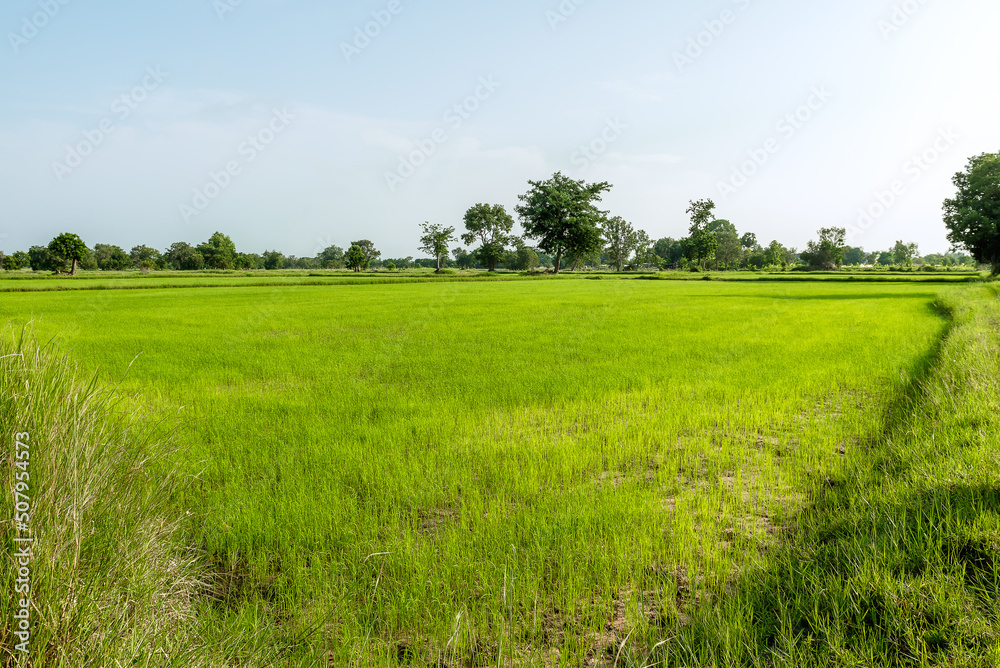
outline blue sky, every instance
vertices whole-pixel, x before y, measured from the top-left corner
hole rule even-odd
[[[947,250],[940,202],[952,194],[951,177],[974,154],[1000,151],[1000,39],[1000,5],[993,0],[847,0],[818,4],[783,0],[718,0],[696,3],[631,0],[511,0],[501,3],[407,0],[341,3],[274,0],[174,0],[169,3],[63,0],[7,0],[0,10],[0,177],[3,199],[0,248],[8,252],[44,243],[60,231],[78,232],[87,243],[165,247],[176,241],[201,242],[217,229],[231,235],[243,251],[313,255],[325,246],[370,237],[386,256],[417,255],[418,224],[426,220],[460,227],[464,210],[480,201],[513,207],[528,184],[560,170],[576,178],[614,184],[603,205],[655,237],[685,235],[687,201],[710,196],[739,230],[802,248],[821,226],[848,226],[852,243],[872,250],[890,247],[897,239],[917,242],[925,253]]]

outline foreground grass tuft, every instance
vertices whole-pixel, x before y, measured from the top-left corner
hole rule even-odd
[[[0,618],[0,666],[29,665],[34,668],[101,666],[223,666],[226,656],[240,656],[248,639],[227,647],[222,628],[200,636],[197,609],[207,589],[200,577],[195,553],[181,547],[178,533],[180,518],[167,507],[180,485],[179,477],[152,472],[151,460],[172,456],[170,441],[157,438],[164,430],[140,416],[133,399],[82,381],[73,364],[49,347],[36,345],[29,334],[7,330],[0,341],[0,423],[3,427],[0,473],[3,489],[0,516],[5,557],[0,564]],[[14,525],[14,490],[17,482],[27,482],[31,508],[30,531],[35,541],[31,557],[30,664],[16,646],[22,642],[11,625],[21,593],[15,595],[17,536],[28,536]],[[19,467],[14,452],[17,433],[28,433],[30,459]]]

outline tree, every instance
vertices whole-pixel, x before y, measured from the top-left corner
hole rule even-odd
[[[508,253],[505,259],[505,264],[507,268],[513,271],[531,271],[539,266],[539,258],[535,250],[527,246],[523,242],[518,244],[517,249]]]
[[[742,258],[743,252],[743,247],[737,233],[734,227],[732,230],[726,229],[721,230],[714,233],[717,239],[717,246],[715,254],[716,259],[719,265],[725,265],[726,270],[731,269],[734,262],[738,264]]]
[[[605,242],[605,250],[608,262],[616,271],[622,271],[629,262],[630,258],[637,247],[638,236],[632,225],[619,216],[604,220],[602,230]]]
[[[229,236],[216,231],[207,241],[197,247],[198,252],[202,254],[206,266],[213,269],[227,270],[233,266],[237,253],[235,244]]]
[[[161,256],[160,252],[153,248],[144,245],[140,245],[132,248],[129,254],[132,267],[137,269],[150,268],[159,264]]]
[[[660,259],[660,266],[677,266],[685,256],[685,242],[668,237],[659,239],[654,245],[652,249],[653,254]]]
[[[834,270],[840,267],[843,261],[846,233],[846,228],[823,228],[818,231],[819,241],[809,241],[807,251],[802,253],[801,257],[810,268],[820,270]]]
[[[474,252],[480,263],[492,272],[505,255],[507,248],[514,240],[511,234],[514,224],[514,220],[506,211],[502,205],[491,205],[479,203],[470,208],[465,214],[464,223],[467,232],[461,236],[463,242],[467,244],[480,243],[480,247]]]
[[[357,246],[364,256],[365,258],[365,263],[364,267],[367,268],[373,263],[377,262],[381,257],[381,252],[377,250],[373,242],[363,238],[362,240],[350,242],[352,246]]]
[[[103,271],[123,271],[129,269],[132,265],[132,261],[128,254],[126,254],[122,248],[115,245],[103,244],[95,244],[93,253],[97,268]]]
[[[964,248],[980,263],[991,265],[993,275],[1000,275],[1000,153],[984,153],[969,160],[965,170],[953,176],[953,183],[957,190],[956,197],[944,201],[944,221],[949,231],[948,238],[955,248]]]
[[[748,232],[743,235],[740,240],[743,248],[748,250],[753,249],[757,247],[758,243],[755,233]]]
[[[322,251],[316,258],[322,268],[327,269],[338,269],[344,267],[344,251],[340,246],[332,245]]]
[[[65,265],[57,258],[53,254],[46,246],[31,246],[28,252],[29,260],[28,265],[32,271],[56,271]]]
[[[865,264],[866,254],[862,247],[858,247],[846,246],[844,250],[843,261],[844,265],[858,265]]]
[[[82,260],[88,251],[87,246],[77,234],[63,233],[54,238],[47,247],[54,257],[66,263],[71,263],[71,275],[75,276],[77,272],[77,267],[80,260]]]
[[[442,260],[447,258],[449,245],[458,239],[454,236],[455,228],[426,222],[420,225],[424,233],[420,240],[421,245],[418,249],[434,256],[437,262],[437,266],[436,273],[440,273],[442,269]]]
[[[197,250],[189,244],[185,242],[176,242],[164,253],[164,257],[170,267],[176,270],[200,270],[204,268],[205,264],[204,256]]]
[[[346,267],[356,272],[359,272],[369,267],[369,261],[364,251],[356,242],[350,246],[345,258]]]
[[[656,257],[652,250],[652,242],[647,233],[640,229],[636,231],[636,238],[634,252],[633,263],[636,267],[647,264],[656,264]]]
[[[516,209],[528,238],[537,240],[538,247],[545,252],[555,254],[554,269],[558,275],[564,253],[572,253],[579,258],[600,250],[602,241],[598,225],[604,219],[605,213],[596,208],[595,203],[601,201],[601,194],[611,189],[611,185],[606,182],[587,184],[582,180],[575,181],[558,172],[546,181],[528,181],[532,189],[518,198],[522,203]]]
[[[912,266],[914,257],[919,257],[918,245],[914,243],[907,244],[900,240],[896,242],[892,252],[895,264],[901,266]]]
[[[690,233],[686,246],[686,251],[688,259],[695,260],[703,269],[705,260],[712,258],[718,245],[718,240],[715,234],[709,230],[709,225],[714,218],[713,213],[716,204],[710,199],[690,201],[687,211],[691,219]]]
[[[473,269],[475,265],[476,258],[462,247],[459,247],[452,250],[452,254],[458,267],[463,270]]]
[[[785,264],[785,257],[786,249],[781,243],[774,239],[764,251],[764,256],[765,264],[769,266],[776,266]]]
[[[262,255],[263,267],[266,270],[279,270],[285,268],[286,258],[281,252],[266,250]]]

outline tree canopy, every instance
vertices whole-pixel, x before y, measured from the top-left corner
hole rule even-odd
[[[69,233],[63,233],[54,238],[48,245],[48,249],[53,256],[58,259],[71,264],[71,274],[75,276],[79,262],[83,259],[88,252],[87,246],[78,235]]]
[[[805,252],[801,253],[802,260],[813,269],[828,270],[838,269],[843,263],[846,237],[846,228],[821,228],[818,232],[819,237],[818,241],[810,241]]]
[[[991,265],[993,274],[1000,274],[1000,153],[985,153],[970,159],[965,170],[953,176],[953,183],[957,189],[956,197],[944,201],[944,221],[949,231],[948,239],[957,248],[964,248],[980,263]]]
[[[424,233],[420,240],[421,245],[420,250],[429,253],[435,257],[437,264],[436,272],[440,273],[442,269],[442,259],[446,258],[448,254],[449,244],[456,240],[454,227],[445,227],[439,224],[433,224],[426,222],[420,225]]]
[[[514,241],[511,233],[515,222],[502,205],[490,205],[481,203],[469,208],[464,217],[464,224],[467,232],[462,235],[462,241],[467,244],[480,243],[480,247],[473,252],[480,263],[492,272],[505,256],[508,248]]]
[[[519,198],[522,203],[516,209],[527,237],[536,240],[539,248],[547,253],[555,255],[554,268],[558,274],[564,254],[572,254],[579,258],[599,251],[602,243],[599,225],[604,219],[605,213],[596,208],[595,202],[600,202],[602,193],[611,190],[611,185],[606,182],[587,184],[584,180],[576,181],[558,172],[546,181],[529,181],[531,189]]]

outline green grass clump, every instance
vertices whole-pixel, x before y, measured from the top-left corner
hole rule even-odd
[[[133,398],[82,380],[74,364],[48,346],[39,346],[28,333],[6,330],[0,340],[0,422],[3,426],[0,455],[0,484],[4,491],[0,505],[0,521],[5,557],[0,563],[0,618],[0,665],[40,668],[97,666],[224,666],[228,657],[239,656],[252,635],[248,627],[241,628],[239,638],[226,637],[225,630],[203,628],[197,609],[212,592],[196,554],[181,541],[182,519],[169,501],[180,490],[180,477],[151,464],[155,460],[173,458],[173,450],[159,426],[142,417]],[[14,525],[15,483],[28,484],[31,536],[35,539],[30,562],[30,664],[15,646],[22,642],[11,623],[23,593],[14,595],[19,566],[12,557],[21,547],[14,538],[29,536]],[[30,459],[19,467],[15,452],[15,433],[28,433]]]

